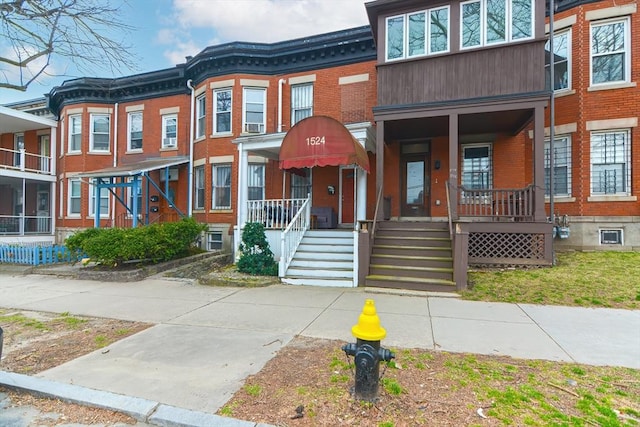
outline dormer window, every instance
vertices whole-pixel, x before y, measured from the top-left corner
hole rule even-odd
[[[449,7],[447,6],[389,17],[386,21],[387,42],[386,47],[386,59],[390,61],[446,52],[450,50],[449,33]]]

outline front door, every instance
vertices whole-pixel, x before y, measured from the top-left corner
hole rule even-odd
[[[417,217],[430,216],[430,196],[429,192],[430,188],[429,181],[430,172],[429,167],[430,162],[428,153],[422,154],[414,154],[402,156],[401,165],[402,172],[401,205],[401,215],[407,217]]]
[[[351,168],[341,169],[341,217],[340,224],[352,224],[354,221],[354,175],[355,169]]]

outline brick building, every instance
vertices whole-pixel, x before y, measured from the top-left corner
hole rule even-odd
[[[544,1],[530,0],[491,2],[487,0],[456,1],[377,0],[364,5],[371,25],[272,44],[233,42],[207,48],[173,68],[116,79],[85,78],[68,81],[52,90],[46,99],[56,121],[29,133],[50,135],[53,146],[46,154],[53,164],[48,183],[49,207],[39,213],[55,225],[38,234],[60,241],[77,229],[172,221],[187,214],[210,226],[203,242],[204,248],[233,250],[238,245],[242,223],[263,221],[276,256],[282,259],[281,278],[291,283],[314,283],[337,286],[373,285],[431,289],[465,286],[467,264],[519,265],[551,263],[551,249],[637,249],[640,245],[638,186],[638,126],[640,62],[639,20],[636,1],[561,0],[554,10],[552,56],[549,41],[550,24]],[[303,160],[311,151],[283,157],[294,134],[315,151],[322,140],[317,128],[330,122],[318,118],[334,119],[351,135],[326,154],[333,160],[321,165]],[[344,240],[350,254],[341,260],[324,261],[322,246],[305,247],[310,228],[321,228],[333,246]],[[0,121],[0,142],[10,158],[19,152],[14,142],[19,132]],[[13,204],[3,215],[13,221],[30,215],[17,204],[18,182],[11,186]],[[288,251],[289,234],[301,229],[296,241],[315,256],[306,259]],[[4,233],[4,240],[24,235],[25,227]],[[0,183],[9,179],[10,165],[0,171]],[[553,65],[553,101],[550,97],[550,61]],[[355,151],[340,161],[336,150]],[[551,102],[556,110],[551,128]]]

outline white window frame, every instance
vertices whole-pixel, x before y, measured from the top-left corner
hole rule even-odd
[[[68,116],[68,153],[80,153],[82,149],[82,114],[75,114]],[[75,136],[77,136],[78,142],[78,148],[76,149],[73,148],[73,142]],[[79,125],[78,133],[74,133],[75,129],[74,125],[77,121]]]
[[[475,49],[486,46],[490,46],[523,41],[535,38],[535,0],[528,0],[531,11],[531,24],[529,30],[531,34],[528,37],[514,38],[513,29],[513,2],[517,0],[505,0],[506,9],[505,14],[505,36],[504,40],[500,40],[489,42],[487,39],[487,0],[468,0],[460,3],[460,15],[459,44],[460,50],[464,50]],[[463,16],[464,18],[463,10],[464,6],[468,5],[474,3],[480,3],[480,40],[479,44],[465,47],[463,44]]]
[[[258,87],[243,87],[243,103],[242,107],[243,115],[243,133],[251,133],[264,134],[266,130],[267,93],[267,89]],[[258,102],[249,102],[248,95],[250,93],[262,93],[262,99],[261,103],[262,107],[262,118],[261,122],[255,121],[247,121],[247,114],[249,113],[248,104],[259,104]]]
[[[385,61],[390,62],[430,55],[446,53],[450,51],[451,37],[451,19],[450,6],[446,5],[428,9],[414,11],[404,14],[390,16],[385,19],[385,31],[386,35],[385,48]],[[432,27],[431,16],[432,12],[440,10],[446,10],[447,14],[447,44],[445,50],[433,51],[431,45],[431,39],[432,35],[431,28]],[[422,40],[424,44],[423,50],[419,53],[411,54],[409,49],[410,47],[410,16],[424,14],[424,32]],[[397,20],[402,18],[402,51],[399,57],[389,58],[389,22],[393,20]]]
[[[109,215],[110,209],[110,193],[107,188],[103,188],[100,192],[100,216],[104,219]],[[95,179],[90,186],[89,209],[89,217],[93,218],[95,215],[95,201],[97,185]],[[103,209],[102,203],[103,199],[106,199],[106,205]]]
[[[199,210],[205,210],[205,200],[206,196],[205,191],[205,165],[194,166],[194,209]]]
[[[211,188],[212,200],[212,209],[217,210],[224,210],[231,209],[232,201],[232,188],[233,180],[232,171],[233,173],[232,165],[228,163],[222,164],[212,164],[212,184]],[[229,194],[229,205],[216,205],[216,188],[228,188]],[[217,185],[217,168],[229,168],[229,185]]]
[[[207,245],[206,250],[209,251],[221,250],[222,249],[224,244],[223,235],[222,231],[215,230],[211,230],[206,233],[207,238],[206,242]],[[220,248],[212,248],[212,245],[215,244],[217,245],[219,243]],[[215,236],[219,236],[219,240],[212,238]]]
[[[128,133],[127,150],[130,151],[139,152],[143,150],[143,111],[132,112],[128,113]],[[133,122],[134,118],[139,116],[140,123],[140,147],[132,147],[132,141],[139,139],[133,137]]]
[[[195,101],[196,111],[196,131],[195,135],[196,139],[201,138],[205,136],[206,126],[206,98],[205,94],[201,94],[200,96],[196,97]]]
[[[571,158],[571,139],[570,135],[559,135],[554,137],[554,162],[557,169],[558,165],[558,161],[561,157],[561,156],[557,148],[559,143],[566,142],[566,161],[559,166],[566,168],[567,193],[562,193],[554,192],[554,197],[571,197],[572,191],[572,171],[571,167],[572,163]],[[547,175],[550,169],[549,160],[550,162],[550,139],[546,139],[544,145],[544,150],[545,162],[544,166],[545,178],[545,196],[549,198],[550,194],[547,190]],[[554,185],[559,181],[554,179]],[[558,176],[556,172],[554,178]]]
[[[556,81],[561,80],[565,80],[566,87],[556,88],[556,85],[550,82],[549,91],[552,85],[554,92],[570,91],[572,87],[572,39],[571,28],[554,33],[554,50],[558,49],[559,44],[558,40],[561,38],[566,37],[566,52],[567,56],[566,61],[566,79],[559,76],[558,65],[565,61],[554,61],[554,78]],[[550,77],[550,68],[551,64],[545,64],[545,75]],[[548,51],[550,44],[548,39],[545,45],[545,51]]]
[[[592,131],[590,137],[590,196],[631,196],[631,175],[632,171],[631,152],[631,133],[630,129],[614,129],[602,131]],[[605,191],[594,192],[595,180],[595,165],[609,165],[623,163],[624,173],[623,179],[624,191],[609,192]],[[624,150],[620,154],[616,151],[614,155],[618,161],[617,156],[622,156],[624,162],[616,161],[611,161],[595,163],[596,160],[600,160],[602,156],[597,159],[594,147],[594,136],[606,134],[623,134],[625,137],[624,141],[625,143]],[[605,152],[605,160],[608,153]]]
[[[248,193],[247,200],[264,200],[265,196],[265,170],[266,168],[264,163],[249,163],[247,169],[247,183]],[[258,193],[261,193],[257,196],[252,194],[253,192]]]
[[[67,206],[67,216],[79,218],[81,216],[82,204],[82,193],[81,180],[78,178],[68,179]],[[78,211],[76,212],[72,211],[73,204],[73,200],[78,199]],[[76,195],[74,191],[74,187],[77,191]]]
[[[232,127],[233,119],[233,92],[231,88],[221,88],[213,91],[213,134],[232,134],[233,125]],[[229,98],[229,110],[218,110],[218,94],[227,93],[228,91]],[[219,115],[224,115],[229,115],[229,130],[218,130],[218,123],[217,119]]]
[[[478,188],[470,187],[469,190],[491,190],[493,187],[493,174],[494,170],[493,147],[493,143],[475,143],[473,144],[463,144],[461,147],[461,163],[460,167],[461,173],[461,185],[468,186],[468,183],[465,183],[465,152],[467,149],[480,148],[487,148],[488,150],[489,167],[488,174],[488,182],[486,187]]]
[[[589,42],[590,66],[590,85],[598,87],[623,83],[629,83],[631,80],[631,64],[630,25],[630,20],[628,16],[623,18],[617,18],[600,21],[595,21],[590,23]],[[608,52],[600,54],[594,54],[593,49],[593,31],[594,27],[599,27],[617,24],[621,22],[624,26],[624,46],[623,51]],[[623,70],[624,78],[621,80],[616,80],[594,83],[594,57],[600,57],[610,55],[620,54],[621,52],[624,56],[623,65]]]
[[[111,128],[111,114],[100,114],[96,113],[94,114],[90,114],[90,152],[97,153],[106,153],[110,152],[111,144],[110,146]],[[96,119],[104,119],[106,118],[108,122],[108,132],[96,132],[95,129]],[[106,148],[95,148],[95,135],[107,135],[107,139],[108,139]]]
[[[162,142],[161,147],[164,149],[177,149],[178,118],[178,114],[167,114],[162,116]],[[171,120],[175,120],[175,132],[169,132],[167,128]]]
[[[294,126],[298,122],[313,115],[314,89],[313,83],[306,83],[302,84],[291,85],[291,126]],[[301,99],[308,89],[310,92],[310,99]],[[304,117],[296,118],[297,113],[304,114]]]

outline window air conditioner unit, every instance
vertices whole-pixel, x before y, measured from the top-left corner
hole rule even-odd
[[[174,137],[172,138],[164,138],[163,142],[163,146],[166,147],[175,147],[176,145],[176,138]]]
[[[260,133],[262,130],[263,125],[260,123],[246,123],[245,125],[245,129],[247,133]]]

